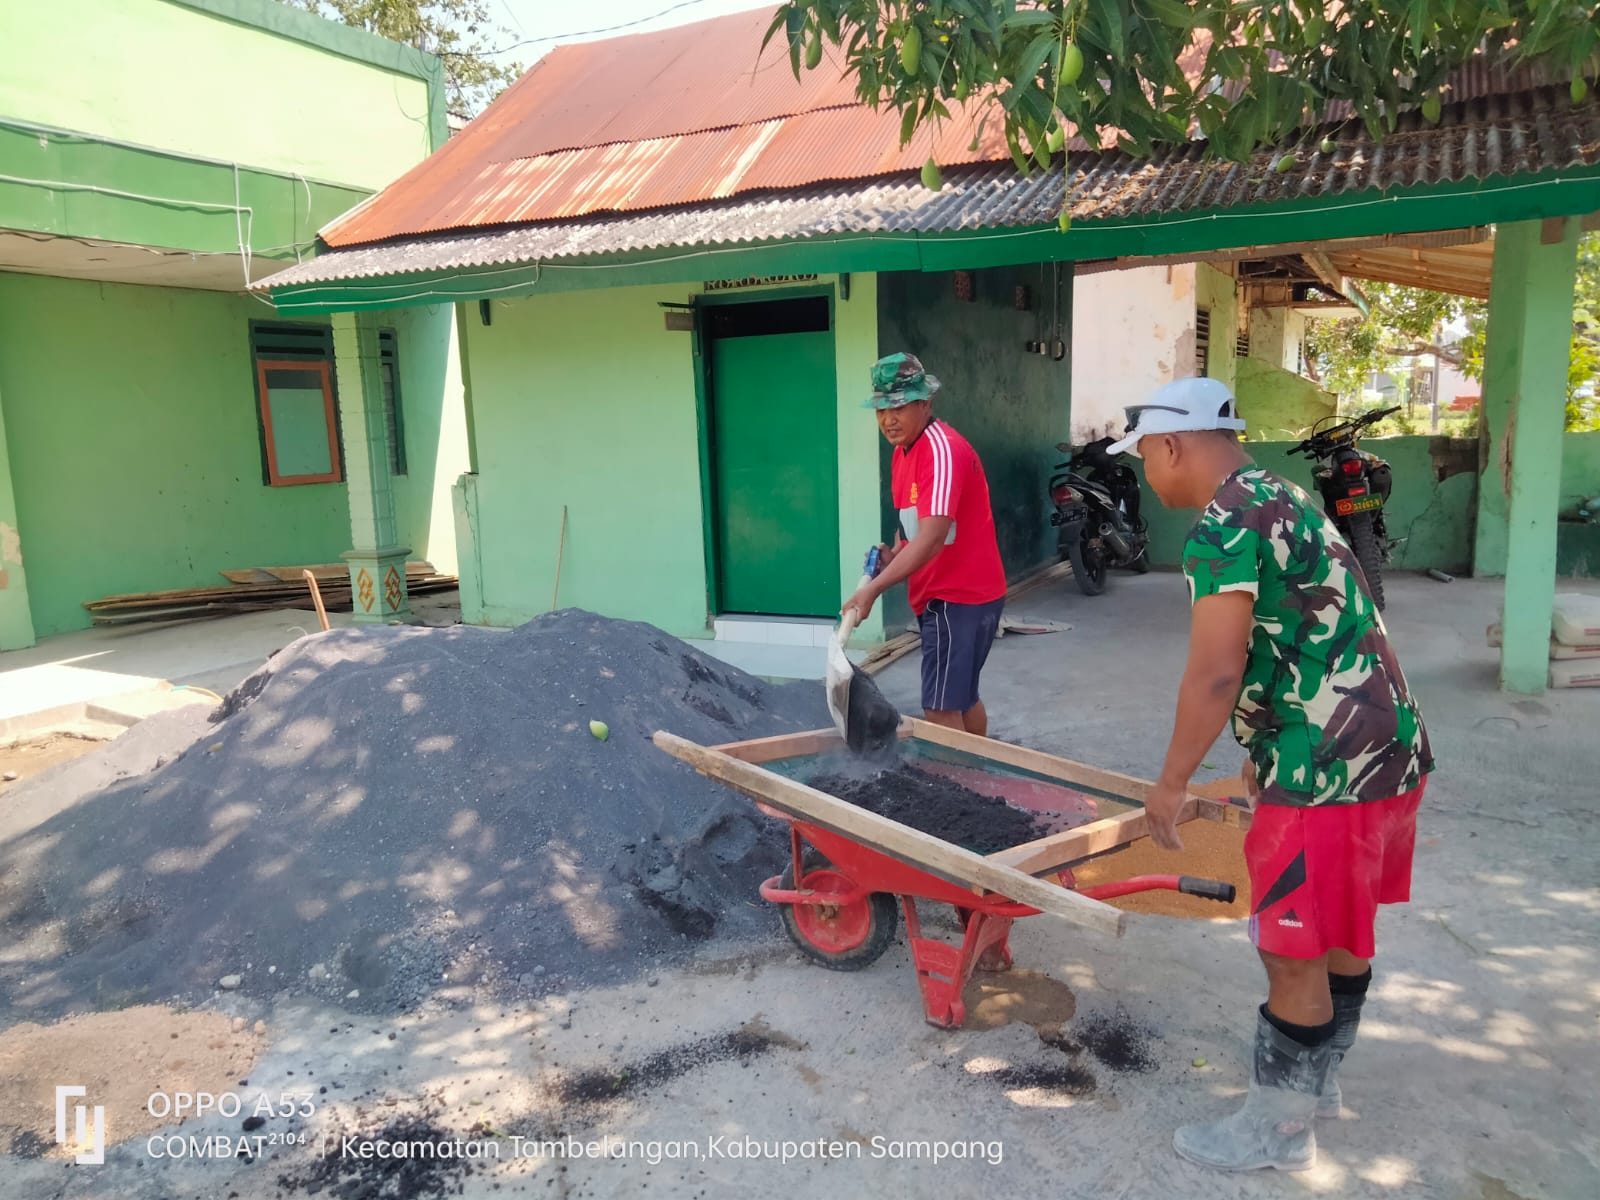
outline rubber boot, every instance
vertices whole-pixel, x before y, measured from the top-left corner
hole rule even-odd
[[[1219,1170],[1240,1171],[1268,1168],[1290,1171],[1307,1170],[1315,1164],[1316,1148],[1313,1118],[1330,1060],[1329,1044],[1310,1048],[1293,1041],[1258,1014],[1252,1077],[1244,1108],[1214,1124],[1181,1126],[1173,1136],[1176,1153],[1190,1161]]]
[[[1335,993],[1332,997],[1336,1028],[1329,1044],[1331,1053],[1328,1071],[1316,1110],[1316,1117],[1336,1118],[1342,1113],[1342,1092],[1337,1077],[1338,1070],[1344,1058],[1356,1041],[1365,994],[1343,994]]]

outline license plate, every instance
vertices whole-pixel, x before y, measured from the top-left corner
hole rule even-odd
[[[1335,511],[1337,515],[1346,516],[1361,512],[1375,510],[1381,508],[1383,503],[1382,497],[1378,495],[1370,495],[1365,497],[1340,499],[1335,502]]]

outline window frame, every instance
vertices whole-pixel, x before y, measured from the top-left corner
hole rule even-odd
[[[324,359],[257,358],[255,363],[259,418],[261,423],[268,486],[278,487],[343,482],[343,466],[331,363]],[[326,473],[307,475],[283,475],[278,469],[275,437],[273,431],[267,374],[269,370],[311,371],[319,374],[321,382],[331,470]]]

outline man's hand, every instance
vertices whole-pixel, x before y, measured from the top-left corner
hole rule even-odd
[[[876,600],[876,591],[870,584],[858,589],[844,604],[841,609],[841,616],[853,609],[856,613],[856,623],[859,624],[867,619]]]
[[[1253,760],[1247,754],[1241,773],[1246,797],[1253,806],[1257,803],[1260,791],[1258,778]]]
[[[879,549],[880,554],[879,563],[880,572],[891,564],[896,556],[906,544],[902,536],[897,531],[893,544],[880,544]]]
[[[1163,780],[1156,783],[1147,796],[1144,803],[1149,834],[1155,845],[1164,850],[1179,851],[1184,848],[1177,828],[1177,816],[1187,796],[1187,784],[1173,785]]]

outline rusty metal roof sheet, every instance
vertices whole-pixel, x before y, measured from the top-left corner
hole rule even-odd
[[[899,147],[899,116],[890,109],[875,111],[856,97],[854,79],[823,67],[794,78],[781,37],[756,60],[772,10],[766,8],[649,33],[556,48],[443,147],[379,194],[320,231],[328,245],[342,246],[441,230],[696,202],[755,190],[870,177],[918,167],[931,155],[945,166],[1008,159],[999,119],[983,123],[979,114],[991,101],[975,102],[940,129],[921,130],[906,148]],[[981,124],[984,137],[970,150]]]
[[[764,8],[658,31],[556,48],[503,94],[481,116],[387,189],[329,224],[320,232],[327,245],[342,247],[447,230],[562,219],[606,212],[631,212],[830,182],[871,179],[918,168],[930,155],[945,167],[1008,161],[1001,115],[982,121],[994,100],[977,97],[941,127],[919,130],[908,146],[899,146],[899,116],[890,109],[875,110],[856,98],[854,79],[827,67],[793,76],[781,37],[757,57],[772,10]],[[1444,92],[1449,100],[1468,101],[1546,81],[1542,73],[1477,63],[1456,74]],[[1208,35],[1203,30],[1181,59],[1191,73],[1200,70]],[[1223,192],[1236,186],[1237,179],[1221,173],[1207,177]],[[1333,121],[1349,115],[1345,105],[1323,115]]]
[[[264,281],[266,287],[578,258],[678,247],[734,246],[851,233],[918,236],[970,229],[1038,227],[1054,223],[1064,191],[1062,169],[1020,178],[1009,162],[953,167],[941,192],[928,192],[913,175],[769,191],[638,212],[600,214],[465,233],[447,233],[327,252]],[[1187,145],[1145,161],[1114,152],[1074,155],[1069,166],[1074,224],[1225,211],[1246,218],[1255,205],[1339,195],[1388,195],[1419,185],[1600,167],[1600,98],[1574,107],[1563,86],[1445,106],[1437,127],[1410,113],[1383,142],[1373,142],[1359,121],[1309,133],[1304,160],[1287,173],[1272,170],[1273,153],[1261,152],[1247,165],[1208,160],[1201,145]],[[1324,131],[1337,146],[1328,156],[1318,149]]]

